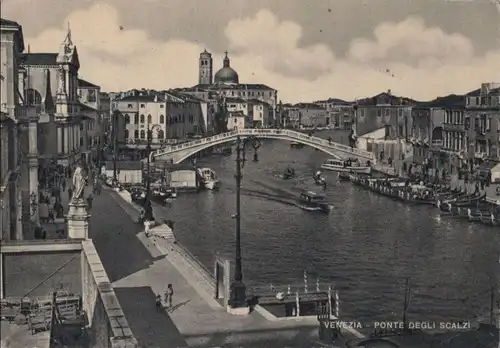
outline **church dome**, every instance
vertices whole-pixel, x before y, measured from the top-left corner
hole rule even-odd
[[[228,52],[225,52],[226,55],[223,61],[223,68],[222,68],[218,71],[216,73],[214,77],[214,82],[222,84],[227,83],[231,83],[238,84],[239,82],[239,78],[238,74],[235,70],[230,67],[230,61],[228,57]]]

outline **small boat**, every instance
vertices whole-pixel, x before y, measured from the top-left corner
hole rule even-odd
[[[209,168],[200,168],[202,169],[198,169],[199,174],[201,178],[201,183],[206,189],[213,190],[217,188],[220,182],[217,177],[215,171]]]
[[[304,146],[304,144],[297,142],[292,141],[291,143],[290,141],[290,147],[293,148],[303,148]]]
[[[339,172],[338,176],[339,180],[344,181],[350,181],[350,174],[347,172]]]
[[[326,197],[311,191],[301,193],[301,194],[296,205],[300,208],[307,211],[316,211],[328,213],[332,210],[332,206],[326,202]]]
[[[322,170],[323,169],[332,171],[343,172],[355,173],[362,174],[371,174],[371,166],[361,166],[357,159],[349,160],[344,161],[335,159],[330,159],[321,165]]]
[[[292,179],[296,177],[295,170],[292,168],[290,167],[286,169],[280,176],[282,179],[287,180]]]
[[[166,197],[167,199],[172,198],[177,198],[178,194],[177,193],[177,189],[175,187],[171,188],[170,187],[165,189],[166,193]]]
[[[326,187],[327,185],[326,178],[322,176],[321,177],[315,178],[314,177],[314,181],[316,185]]]
[[[319,171],[318,171],[313,175],[313,179],[316,185],[326,187],[327,183],[326,182],[326,178],[320,174],[323,174]]]

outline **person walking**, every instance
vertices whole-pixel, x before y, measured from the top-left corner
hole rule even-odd
[[[172,300],[174,292],[173,289],[172,284],[168,284],[167,289],[165,293],[165,300],[167,307],[172,307]]]
[[[93,195],[94,194],[90,193],[87,198],[87,203],[89,212],[92,209]]]
[[[161,295],[159,294],[157,294],[156,299],[156,307],[157,311],[161,311],[162,307],[161,309]]]

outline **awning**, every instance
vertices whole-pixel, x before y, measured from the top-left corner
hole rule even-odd
[[[500,163],[495,161],[487,160],[480,164],[477,170],[483,172],[489,172],[493,170],[495,171],[500,170]],[[498,169],[496,168],[494,167],[498,167]]]

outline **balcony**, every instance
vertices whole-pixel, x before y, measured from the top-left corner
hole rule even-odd
[[[443,129],[447,131],[458,132],[465,132],[465,124],[446,123],[443,123]]]

